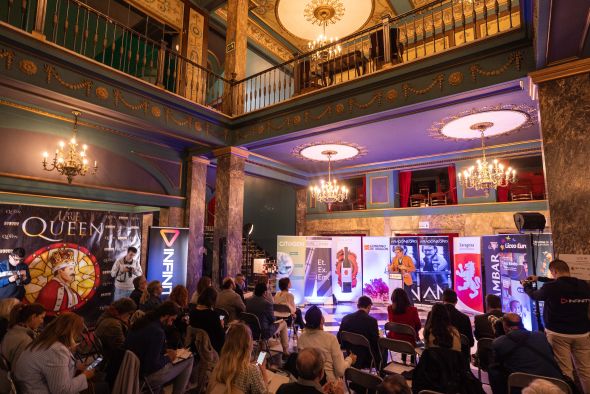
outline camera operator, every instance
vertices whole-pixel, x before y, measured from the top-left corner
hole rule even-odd
[[[111,270],[111,276],[115,278],[115,282],[114,301],[124,297],[129,297],[134,289],[133,279],[143,274],[139,261],[134,259],[137,253],[137,249],[131,245],[127,250],[127,254],[122,258],[116,260]]]
[[[570,276],[569,267],[566,262],[556,259],[549,264],[549,270],[554,279],[532,276],[528,278],[523,284],[525,292],[534,300],[544,301],[543,317],[545,322],[547,338],[551,345],[557,361],[563,373],[573,379],[573,369],[572,356],[575,363],[575,367],[585,392],[590,394],[590,322],[588,316],[590,297],[590,285],[585,281]],[[532,284],[537,281],[546,282],[538,291]]]
[[[16,298],[22,301],[25,295],[25,285],[30,283],[31,279],[29,271],[28,265],[24,263],[25,251],[21,246],[13,249],[6,260],[0,262],[0,299],[9,298]]]

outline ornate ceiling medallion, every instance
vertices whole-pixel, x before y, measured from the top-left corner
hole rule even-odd
[[[451,116],[446,117],[439,121],[433,123],[429,130],[429,134],[432,138],[451,140],[469,140],[478,139],[481,137],[473,132],[472,126],[475,124],[490,124],[490,126],[485,128],[484,134],[484,138],[512,133],[532,126],[537,123],[537,109],[528,105],[523,104],[519,105],[508,104],[504,105],[489,106],[476,109],[467,110]]]
[[[367,151],[365,148],[353,143],[341,142],[315,142],[300,145],[294,148],[291,153],[300,159],[313,161],[324,162],[329,160],[336,161],[351,160],[366,155]],[[331,151],[330,158],[323,153],[327,151]]]
[[[311,2],[307,3],[304,10],[304,14],[307,21],[315,25],[322,26],[329,24],[334,24],[343,18],[345,11],[344,4],[339,0],[312,0]]]

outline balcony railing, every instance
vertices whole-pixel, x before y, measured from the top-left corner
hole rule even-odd
[[[238,81],[217,75],[194,61],[182,55],[174,48],[169,48],[165,41],[157,41],[118,22],[111,17],[77,0],[10,0],[0,4],[0,20],[38,36],[83,56],[229,115],[239,115],[287,101],[295,97],[337,85],[391,68],[399,67],[461,46],[521,27],[520,0],[438,0],[393,18],[386,16],[381,24],[369,28],[330,44],[298,56],[284,63]]]

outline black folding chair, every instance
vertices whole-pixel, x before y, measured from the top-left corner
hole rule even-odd
[[[258,344],[258,349],[260,350],[265,349],[269,352],[270,348],[268,342],[268,338],[263,337],[261,325],[259,320],[257,316],[253,314],[245,312],[240,312],[239,319],[249,326],[252,333],[253,340]]]
[[[348,392],[351,393],[359,393],[359,388],[364,389],[363,393],[367,394],[371,392],[375,392],[377,388],[383,381],[379,376],[359,370],[355,368],[350,367],[345,370],[344,378]]]
[[[296,332],[294,328],[294,320],[291,314],[291,310],[288,305],[282,304],[273,304],[273,310],[275,314],[279,314],[287,317],[281,317],[275,316],[275,318],[284,319],[287,324],[289,330],[290,330],[289,334],[289,338],[291,338],[292,333],[296,339],[297,337]]]
[[[493,360],[493,352],[492,345],[494,338],[480,338],[477,342],[477,347],[476,354],[478,365],[478,378],[481,382],[481,371],[487,371],[490,364]]]
[[[527,387],[533,380],[539,379],[546,380],[555,385],[566,394],[572,394],[572,390],[570,386],[564,381],[559,379],[548,377],[530,374],[520,372],[516,372],[509,375],[508,380],[508,393],[510,393],[512,389],[521,389]]]
[[[224,316],[224,321],[226,326],[229,324],[230,320],[229,318],[230,316],[227,310],[226,310],[222,308],[217,308],[217,306],[214,310],[221,316]]]
[[[367,338],[362,335],[355,333],[344,331],[340,332],[340,340],[343,348],[350,351],[354,350],[350,348],[350,345],[363,348],[367,351],[371,358],[371,361],[369,369],[370,370],[374,368],[377,371],[378,368],[375,357],[373,353],[369,342]]]
[[[415,348],[409,343],[405,341],[398,340],[387,338],[379,338],[378,344],[381,354],[384,354],[385,350],[391,357],[391,362],[387,363],[387,357],[383,358],[380,370],[382,374],[391,374],[395,373],[400,374],[413,370],[416,365],[407,365],[398,363],[394,361],[392,353],[398,353],[401,355],[409,355],[411,360],[415,360],[416,354]]]
[[[387,333],[391,332],[395,333],[399,335],[404,335],[413,337],[414,343],[416,343],[416,348],[415,348],[417,355],[421,354],[424,348],[424,344],[420,341],[419,337],[418,332],[415,331],[414,327],[406,324],[391,322],[387,322],[384,327],[386,335],[387,337]]]

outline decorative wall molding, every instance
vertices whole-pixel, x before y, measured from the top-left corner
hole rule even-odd
[[[79,90],[84,89],[86,93],[86,97],[90,95],[90,91],[94,83],[90,80],[86,79],[74,83],[65,81],[53,65],[44,64],[44,69],[46,73],[46,80],[47,84],[51,83],[52,78],[56,80],[59,84],[65,87],[70,90]]]
[[[402,88],[404,93],[404,97],[407,98],[411,94],[418,95],[422,95],[427,93],[431,91],[437,84],[439,88],[442,92],[443,88],[443,85],[445,78],[444,72],[436,75],[429,85],[425,87],[420,89],[412,87],[409,83],[403,83]]]
[[[10,70],[12,66],[14,59],[15,55],[14,51],[10,50],[11,49],[4,49],[0,50],[0,59],[5,59],[5,68],[6,70]]]
[[[522,54],[519,50],[510,54],[506,62],[501,66],[495,69],[489,70],[485,70],[481,68],[480,64],[477,63],[470,66],[471,75],[473,82],[477,81],[478,75],[489,77],[497,76],[502,74],[507,71],[512,64],[514,64],[516,70],[520,72],[523,58]]]

